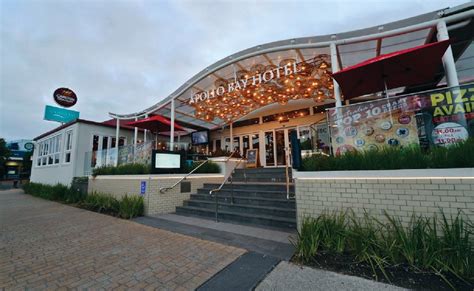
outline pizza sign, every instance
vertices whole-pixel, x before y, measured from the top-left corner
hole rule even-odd
[[[75,93],[70,89],[66,88],[59,88],[54,91],[54,92],[53,96],[56,103],[64,107],[70,107],[74,106],[77,102],[77,97]]]

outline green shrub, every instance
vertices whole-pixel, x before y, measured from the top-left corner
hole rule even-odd
[[[144,210],[144,202],[143,197],[139,196],[129,196],[125,195],[120,201],[119,206],[119,210],[118,215],[122,218],[128,219],[139,216],[143,216]]]
[[[386,147],[376,150],[360,152],[356,151],[352,152],[348,152],[340,156],[334,156],[314,155],[303,159],[301,171],[324,171],[347,170],[379,170],[402,169],[413,169],[436,168],[474,167],[474,138],[471,138],[464,142],[452,145],[448,147],[434,147],[424,152],[416,145],[401,148],[395,147]]]
[[[45,199],[56,201],[59,201],[67,203],[76,203],[82,200],[85,195],[81,194],[80,192],[76,190],[61,184],[53,185],[55,186],[38,183],[29,182],[23,186],[25,193]]]
[[[98,175],[130,175],[149,174],[150,172],[150,165],[141,164],[137,163],[130,163],[132,164],[127,164],[116,166],[105,166],[93,169],[93,173],[92,174],[94,177]]]
[[[466,281],[474,281],[474,240],[472,236],[474,231],[474,225],[465,219],[461,211],[456,216],[447,218],[441,210],[441,218],[436,216],[429,218],[413,215],[407,226],[403,226],[401,220],[385,213],[386,222],[382,222],[366,213],[363,217],[358,217],[352,212],[343,212],[330,214],[324,213],[316,218],[304,218],[296,239],[293,243],[296,249],[295,258],[304,263],[309,263],[316,259],[317,254],[322,251],[332,253],[344,253],[351,254],[356,261],[368,263],[372,267],[375,277],[378,271],[382,272],[389,281],[390,279],[385,272],[385,267],[406,264],[414,270],[431,271],[445,279],[443,274],[450,273]]]
[[[45,199],[67,203],[77,203],[79,207],[93,211],[103,213],[128,219],[144,215],[144,204],[143,197],[139,196],[125,196],[120,200],[108,194],[96,193],[85,195],[78,191],[69,187],[59,184],[52,186],[39,183],[28,183],[23,186],[25,193]]]
[[[220,169],[219,165],[211,161],[209,161],[197,169],[194,173],[220,173]],[[186,165],[184,168],[184,173],[188,173],[201,164],[203,163],[201,162],[193,162],[191,166]]]

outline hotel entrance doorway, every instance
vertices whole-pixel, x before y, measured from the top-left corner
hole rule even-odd
[[[288,160],[290,167],[291,165],[291,160],[290,156],[291,150],[291,145],[290,138],[291,132],[296,131],[296,128],[282,128],[269,131],[265,131],[264,136],[265,144],[264,142],[265,166],[268,167],[278,167],[285,166]],[[285,156],[288,155],[288,158]]]

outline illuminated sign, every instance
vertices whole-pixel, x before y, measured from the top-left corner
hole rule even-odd
[[[246,89],[250,85],[255,86],[260,84],[269,82],[274,79],[280,79],[280,77],[289,75],[301,72],[301,70],[297,68],[297,62],[292,62],[294,63],[289,63],[283,66],[279,66],[274,69],[267,70],[262,73],[257,74],[249,78],[238,80],[230,83],[225,86],[219,86],[211,90],[200,92],[192,95],[190,99],[189,104],[197,103],[229,93]]]

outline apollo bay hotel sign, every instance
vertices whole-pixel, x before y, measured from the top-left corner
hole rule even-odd
[[[250,84],[254,86],[258,85],[262,83],[266,83],[274,79],[278,79],[282,77],[301,72],[297,67],[296,61],[292,63],[289,63],[283,66],[279,66],[274,69],[268,70],[264,72],[256,74],[250,78],[241,79],[234,82],[228,83],[227,86],[220,86],[211,90],[201,92],[194,94],[190,97],[189,104],[194,104],[199,103],[205,101],[209,99],[215,98],[234,91],[238,91],[246,89]]]

